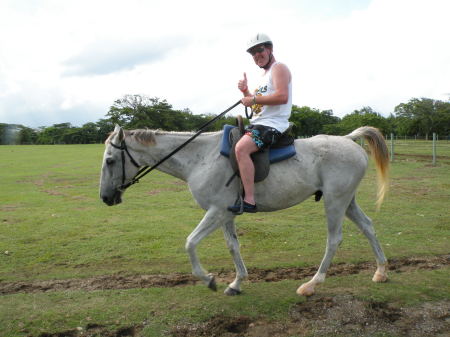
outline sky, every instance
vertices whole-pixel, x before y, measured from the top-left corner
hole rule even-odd
[[[176,109],[189,109],[196,114],[220,113],[240,99],[237,83],[246,72],[250,88],[256,88],[262,73],[245,50],[247,43],[254,34],[261,32],[268,34],[274,42],[274,56],[292,70],[293,104],[324,110],[332,109],[334,115],[341,117],[367,105],[384,116],[393,113],[396,105],[421,97],[445,100],[450,99],[450,0],[262,0],[256,1],[228,0],[224,1],[202,0],[178,1],[160,0],[0,0],[0,123],[20,124],[30,127],[48,126],[66,121],[78,126],[104,118],[115,101],[128,94],[136,94],[165,99]],[[232,114],[243,113],[243,108],[239,107]]]

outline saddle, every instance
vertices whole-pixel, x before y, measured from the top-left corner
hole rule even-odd
[[[265,149],[252,154],[251,157],[255,167],[255,183],[264,180],[268,175],[270,171],[270,164],[276,163],[290,158],[296,154],[293,137],[288,135],[292,125],[289,129],[285,131],[276,144],[272,145],[269,149]],[[224,127],[224,132],[220,151],[221,155],[229,158],[232,167],[235,173],[228,182],[228,185],[234,177],[239,174],[238,164],[237,163],[235,153],[235,148],[236,144],[245,132],[242,121],[242,117],[239,115],[237,121],[238,127],[226,124]]]

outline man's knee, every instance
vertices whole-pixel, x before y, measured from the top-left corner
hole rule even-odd
[[[244,145],[243,142],[240,141],[236,144],[235,149],[236,155],[242,155],[246,153],[245,147],[245,143]]]
[[[243,157],[248,156],[252,153],[256,151],[257,149],[256,145],[253,142],[251,138],[245,135],[241,138],[241,139],[236,145],[235,150],[236,156],[238,160]]]
[[[249,154],[246,150],[245,146],[243,146],[238,143],[235,148],[236,159],[239,161],[244,157],[249,156]]]

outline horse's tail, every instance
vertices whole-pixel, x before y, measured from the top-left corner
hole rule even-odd
[[[383,136],[378,129],[369,126],[365,126],[357,129],[344,137],[354,140],[360,137],[364,137],[368,143],[372,156],[375,160],[377,171],[378,182],[377,201],[376,200],[377,209],[379,209],[389,188],[389,152]]]

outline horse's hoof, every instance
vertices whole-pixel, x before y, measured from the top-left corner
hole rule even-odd
[[[211,278],[208,284],[208,288],[214,291],[217,291],[217,285],[215,279],[215,277],[211,275],[210,274]]]
[[[307,283],[303,283],[297,290],[296,293],[301,296],[305,296],[307,297],[311,296],[315,293],[314,286]]]
[[[229,296],[233,296],[240,295],[242,291],[234,289],[230,287],[229,288],[228,286],[224,292],[225,294]]]
[[[378,283],[386,282],[388,278],[386,273],[383,274],[378,272],[375,272],[374,277],[373,275],[372,281]]]

